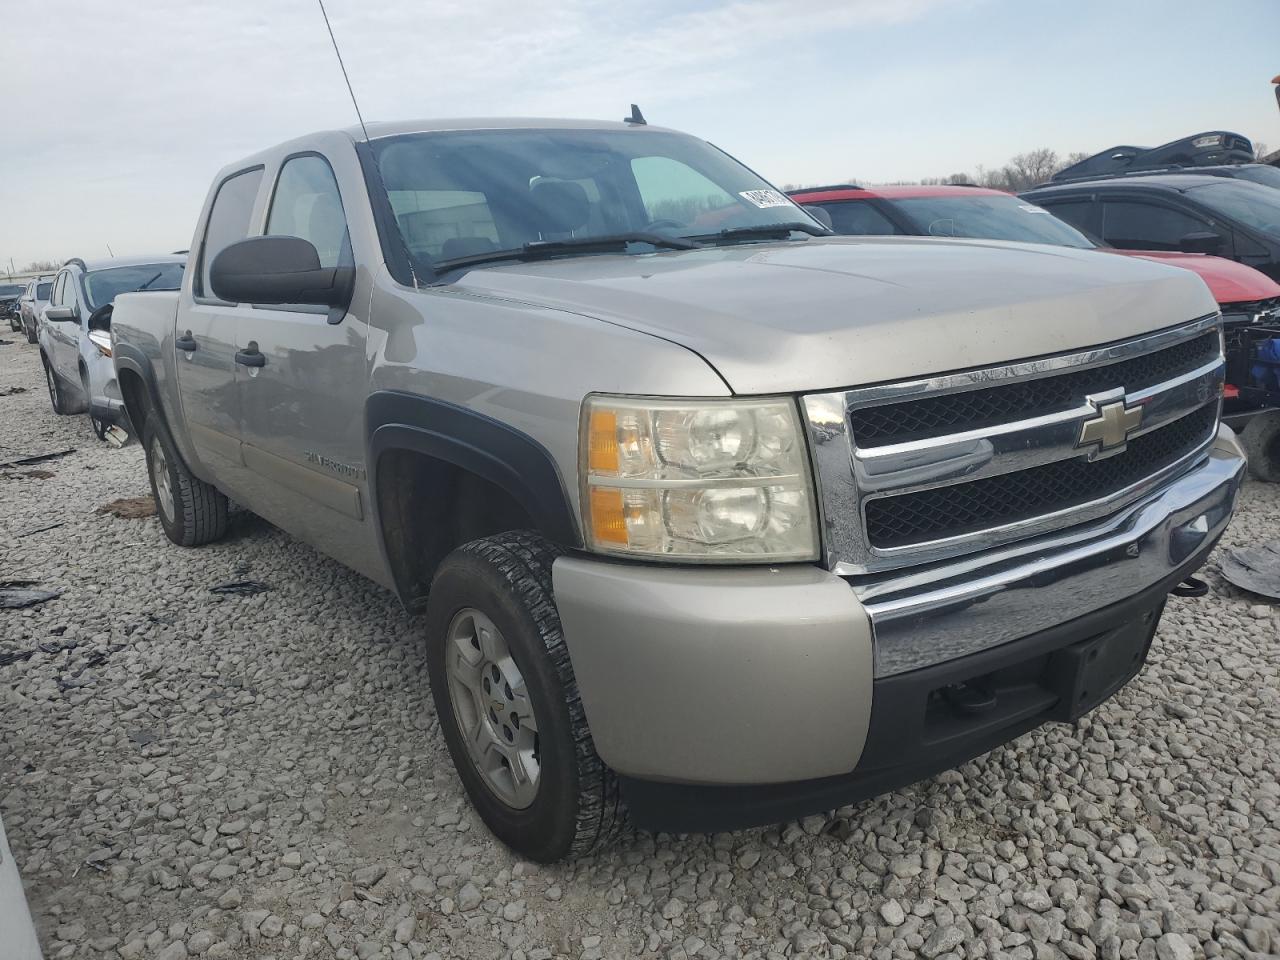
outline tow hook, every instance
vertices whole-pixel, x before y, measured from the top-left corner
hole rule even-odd
[[[1171,590],[1171,595],[1186,598],[1199,598],[1208,594],[1209,588],[1208,583],[1194,576],[1189,576]]]

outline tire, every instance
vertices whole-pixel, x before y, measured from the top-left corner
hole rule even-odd
[[[551,572],[558,550],[537,534],[515,531],[473,541],[453,551],[441,564],[431,586],[427,608],[428,669],[437,716],[454,764],[472,803],[487,826],[504,843],[525,858],[544,863],[583,855],[609,844],[625,826],[626,816],[615,774],[597,757],[553,598]],[[478,614],[496,628],[523,685],[514,687],[517,698],[523,691],[532,714],[538,773],[532,797],[523,806],[503,797],[493,784],[504,772],[500,761],[494,774],[484,773],[465,741],[460,717],[488,724],[477,699],[469,701],[458,674],[445,664],[447,658],[473,655],[459,635],[466,632],[466,618]],[[481,677],[494,676],[486,652],[473,640]],[[504,669],[506,696],[513,694],[508,668]],[[495,732],[491,757],[504,748]],[[516,730],[521,730],[514,712],[509,715]],[[495,691],[489,702],[503,695]]]
[[[47,358],[42,351],[41,358],[46,378],[46,384],[50,397],[51,404],[54,414],[65,415],[70,412],[70,408],[61,379],[54,370]]]
[[[24,322],[23,327],[26,334],[27,342],[30,344],[36,344],[38,341],[37,331],[33,320],[32,326],[29,329]]]
[[[1248,467],[1250,475],[1257,479],[1269,482],[1280,482],[1280,410],[1256,415],[1248,423],[1239,436],[1248,458]]]
[[[226,497],[213,486],[193,476],[180,458],[172,441],[157,412],[153,410],[144,422],[143,441],[149,477],[159,519],[166,535],[174,544],[186,547],[199,546],[222,538],[227,531],[229,505]]]

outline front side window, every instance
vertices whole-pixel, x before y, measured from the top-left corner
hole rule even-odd
[[[819,205],[831,216],[833,230],[839,235],[899,235],[904,232],[887,216],[866,200],[848,200],[846,201],[827,201]]]
[[[35,299],[43,301],[49,300],[53,284],[52,281],[36,284],[35,291]]]
[[[1223,179],[1219,182],[1192,188],[1186,194],[1211,210],[1274,237],[1280,237],[1280,190],[1263,187],[1247,181]]]
[[[186,264],[179,262],[164,262],[151,264],[142,264],[91,271],[85,276],[86,300],[91,311],[114,302],[115,297],[121,293],[151,290],[179,290]]]
[[[1103,239],[1110,245],[1120,249],[1140,249],[1166,251],[1179,251],[1181,239],[1189,234],[1209,231],[1217,232],[1208,221],[1168,206],[1133,200],[1106,200],[1103,205]]]
[[[223,249],[231,244],[245,239],[248,235],[250,221],[263,171],[259,168],[236,174],[223,181],[216,194],[206,228],[200,255],[200,271],[197,277],[196,294],[202,296],[213,296],[209,281],[209,273],[213,259]]]
[[[811,232],[826,232],[788,198],[712,145],[686,135],[640,128],[620,130],[506,129],[409,134],[376,140],[369,146],[394,219],[396,245],[408,250],[413,260],[429,269],[470,254],[503,251],[521,252],[526,244],[647,233],[673,238],[719,238],[720,230],[803,223]]]
[[[916,226],[920,235],[990,239],[1086,248],[1095,246],[1086,236],[1045,209],[1012,196],[975,195],[959,196],[918,197],[888,200],[895,210]]]
[[[329,164],[318,155],[304,155],[287,160],[280,172],[267,221],[266,235],[294,236],[308,241],[316,247],[322,268],[332,268],[338,266],[348,239],[348,229],[337,184]]]

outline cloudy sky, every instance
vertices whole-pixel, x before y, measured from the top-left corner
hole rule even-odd
[[[1095,151],[1116,143],[1155,144],[1202,129],[1227,128],[1280,148],[1280,115],[1268,80],[1280,71],[1280,0],[1172,0],[1074,0],[1070,4],[1000,0],[493,0],[326,0],[366,119],[510,115],[621,118],[632,100],[640,103],[650,121],[696,133],[720,145],[776,183],[908,179],[1001,165],[1013,154],[1037,147]],[[166,251],[186,246],[213,172],[235,158],[313,129],[349,125],[355,119],[315,0],[57,0],[4,0],[0,13],[8,43],[3,86],[10,141],[0,153],[0,262],[67,257]]]

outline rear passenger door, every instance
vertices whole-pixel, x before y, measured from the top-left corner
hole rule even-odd
[[[334,556],[349,558],[352,547],[369,536],[365,459],[364,403],[368,393],[367,328],[358,304],[353,303],[351,313],[310,305],[254,305],[238,314],[236,348],[241,361],[237,374],[240,395],[242,454],[247,471],[248,499],[253,509]],[[351,266],[353,259],[344,201],[329,161],[318,153],[308,152],[287,157],[281,163],[266,213],[265,234],[301,237],[315,246],[322,267]]]
[[[212,291],[209,280],[211,262],[225,246],[248,237],[258,204],[258,194],[263,178],[263,167],[257,166],[231,174],[218,185],[198,250],[194,250],[190,305],[178,312],[177,325],[168,349],[173,349],[185,421],[198,457],[213,475],[213,479],[228,492],[241,493],[245,475],[240,454],[240,401],[236,383],[235,348],[237,317],[250,308],[220,300]]]

